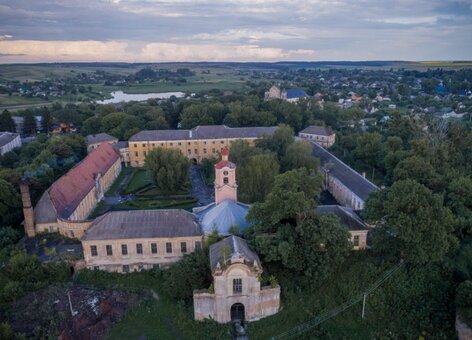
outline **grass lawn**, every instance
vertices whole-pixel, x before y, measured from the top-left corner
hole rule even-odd
[[[108,206],[106,202],[102,201],[100,201],[92,212],[89,216],[88,219],[93,219],[103,214],[108,210]]]
[[[130,194],[135,193],[141,189],[145,188],[144,187],[152,185],[152,180],[147,171],[148,170],[142,169],[132,169],[131,171],[131,175],[128,181],[124,187],[122,191],[122,194]]]
[[[112,196],[119,193],[116,192],[120,184],[127,175],[131,174],[132,170],[132,168],[128,167],[123,167],[119,175],[112,185],[110,187],[106,193],[105,196]]]
[[[153,199],[139,198],[136,200],[123,203],[115,205],[114,209],[124,210],[131,209],[166,209],[170,208],[177,209],[190,209],[197,205],[197,200],[191,196],[186,198],[171,199]]]

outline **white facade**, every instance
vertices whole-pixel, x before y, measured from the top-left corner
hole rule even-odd
[[[11,151],[16,148],[21,146],[22,145],[20,135],[16,133],[6,132],[0,132],[0,155],[4,155],[6,153]]]

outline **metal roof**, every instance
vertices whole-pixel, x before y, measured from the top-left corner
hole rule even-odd
[[[216,267],[219,262],[223,265],[225,264],[224,261],[234,258],[243,258],[247,263],[253,264],[255,260],[259,267],[261,267],[261,263],[259,258],[257,254],[249,248],[246,241],[240,237],[234,236],[230,236],[210,246],[210,263],[212,271]],[[225,249],[229,251],[225,254]]]
[[[224,125],[208,125],[204,126],[198,126],[190,130],[156,130],[142,131],[132,136],[129,140],[129,142],[140,141],[155,141],[178,140],[200,140],[204,139],[249,138],[258,138],[264,135],[271,135],[278,128],[274,126],[270,127],[253,127],[231,128]]]
[[[320,126],[316,126],[312,125],[313,126],[309,126],[298,133],[314,134],[315,135],[329,136],[333,134],[335,134],[334,133],[331,128],[327,127]]]
[[[199,219],[202,229],[205,234],[211,233],[215,227],[220,235],[229,235],[229,228],[233,226],[238,226],[240,232],[241,232],[251,225],[246,221],[246,217],[249,210],[249,206],[239,202],[235,202],[231,200],[225,200],[217,204],[213,203],[209,205],[204,209],[196,213]]]
[[[117,138],[105,133],[100,133],[98,134],[87,135],[85,138],[85,140],[87,145],[104,142],[113,141],[118,141],[118,139]]]
[[[19,134],[10,132],[0,132],[0,147],[1,147],[9,143],[19,136]]]
[[[339,218],[342,226],[343,226],[348,230],[368,230],[367,226],[361,218],[350,208],[338,205],[321,205],[316,207],[316,212],[323,215],[328,214],[333,214]]]
[[[287,95],[287,99],[291,99],[298,98],[308,97],[307,93],[304,90],[300,89],[286,89],[285,91]]]
[[[96,219],[91,225],[82,238],[82,240],[103,240],[126,239],[160,238],[202,236],[202,233],[195,216],[190,212],[180,209],[168,209],[166,210],[146,210],[124,211],[117,211],[109,212]]]
[[[320,160],[320,166],[331,176],[335,177],[345,185],[352,192],[361,199],[365,201],[370,193],[378,190],[378,187],[336,157],[325,149],[316,143],[311,142],[313,149],[312,155]]]

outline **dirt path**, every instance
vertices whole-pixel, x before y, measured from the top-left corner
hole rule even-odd
[[[202,206],[208,205],[214,201],[213,195],[213,191],[204,182],[198,166],[192,165],[190,172],[190,177],[192,185],[192,195],[198,200],[198,204]]]

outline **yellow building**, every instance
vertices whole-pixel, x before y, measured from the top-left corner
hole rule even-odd
[[[209,126],[198,126],[189,130],[162,130],[142,131],[132,136],[129,140],[129,155],[131,167],[140,167],[144,165],[144,161],[148,152],[159,147],[167,149],[176,149],[180,151],[195,163],[199,162],[205,158],[216,158],[225,146],[230,147],[231,143],[239,139],[245,140],[252,144],[258,139],[266,135],[270,135],[275,131],[276,127],[255,127],[231,128],[224,125],[213,125]]]
[[[94,220],[82,238],[85,262],[87,268],[118,272],[126,272],[165,267],[178,260],[184,256],[202,247],[203,235],[194,215],[182,209],[170,209],[168,210],[153,210],[119,211],[109,212]]]

